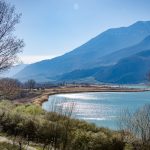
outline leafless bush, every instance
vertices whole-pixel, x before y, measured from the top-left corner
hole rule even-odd
[[[119,121],[119,126],[122,131],[123,131],[124,135],[130,135],[130,142],[132,142],[136,140],[139,140],[142,144],[143,145],[150,146],[150,104],[148,104],[138,109],[134,112],[129,111],[128,109],[123,111],[121,114]],[[132,141],[131,139],[132,136]]]
[[[51,104],[48,109],[49,109],[50,112],[54,112],[60,114],[58,115],[62,115],[66,117],[70,117],[68,118],[72,117],[73,113],[74,110],[76,105],[75,102],[71,101],[72,102],[67,102],[67,99],[62,99],[54,97],[54,98],[51,102]]]
[[[65,150],[66,150],[69,140],[69,134],[71,131],[72,126],[71,125],[71,118],[73,114],[73,112],[75,108],[75,104],[74,102],[64,103],[68,101],[66,100],[62,100],[62,101],[58,98],[59,99],[55,98],[51,103],[51,105],[49,109],[49,110],[51,113],[49,113],[47,117],[51,120],[53,116],[52,114],[52,112],[58,114],[58,116],[59,117],[55,118],[55,121],[59,122],[63,117],[63,123],[61,124],[63,128],[64,135],[63,136],[63,142],[62,149]]]
[[[0,79],[0,97],[3,99],[13,99],[17,97],[17,95],[18,97],[21,91],[21,84],[18,80],[14,79],[6,78],[2,78],[4,79]]]

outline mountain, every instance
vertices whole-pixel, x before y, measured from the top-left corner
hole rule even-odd
[[[147,75],[150,71],[150,49],[136,54],[132,56],[125,58],[121,60],[115,65],[107,68],[102,71],[97,72],[94,76],[96,80],[103,82],[116,83],[124,84],[138,83],[147,82]]]
[[[62,81],[71,82],[76,81],[77,83],[77,79],[78,81],[83,80],[83,82],[87,79],[85,78],[92,79],[93,81],[93,77],[95,73],[100,71],[104,69],[105,67],[104,68],[102,67],[99,68],[87,69],[76,70],[68,73],[62,74],[64,75],[57,76],[55,77],[57,81]]]
[[[150,21],[140,21],[128,27],[115,28],[111,29],[108,30],[102,33],[81,46],[66,54],[52,59],[50,60],[46,60],[29,65],[26,67],[20,72],[14,76],[22,80],[26,80],[32,78],[38,81],[49,81],[53,80],[53,77],[61,75],[65,73],[68,73],[75,70],[82,69],[87,69],[97,67],[104,65],[105,65],[105,63],[100,63],[101,58],[112,53],[117,52],[117,51],[137,44],[140,42],[149,35],[150,35]],[[107,66],[107,61],[106,63]]]
[[[117,63],[120,59],[127,57],[128,57],[139,52],[142,52],[143,50],[150,49],[150,36],[147,36],[146,38],[139,43],[130,47],[125,48],[112,53],[105,56],[99,59],[99,63],[98,61],[97,64],[102,64],[107,65],[105,64],[109,65]]]
[[[11,68],[8,70],[2,73],[0,77],[8,77],[12,78],[14,76],[16,76],[14,75],[20,72],[20,71],[24,69],[27,65],[28,64],[18,64],[20,65],[16,65]]]
[[[111,66],[105,67],[101,67],[92,69],[82,70],[77,70],[61,76],[57,79],[60,81],[76,82],[81,81],[87,80],[87,78],[96,80],[98,82],[110,83],[127,84],[133,84],[147,82],[147,74],[150,73],[150,49],[138,53],[126,58],[122,59],[116,64]]]

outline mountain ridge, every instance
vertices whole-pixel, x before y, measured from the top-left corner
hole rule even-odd
[[[98,63],[104,64],[103,63],[106,65],[108,60],[110,62],[108,63],[114,64],[118,62],[116,61],[118,61],[122,58],[127,57],[131,55],[135,54],[142,51],[146,49],[149,49],[150,47],[150,35],[145,38],[139,43],[130,47],[125,48],[112,53],[105,56],[101,58],[99,59],[101,59]]]
[[[87,69],[101,66],[103,64],[99,63],[100,57],[110,54],[119,50],[123,48],[129,47],[139,43],[140,42],[145,38],[150,35],[150,21],[143,21],[145,22],[140,21],[133,24],[127,27],[116,28],[107,30],[100,34],[94,38],[93,38],[84,44],[69,52],[61,56],[54,58],[50,60],[46,60],[42,61],[29,65],[23,69],[20,73],[16,74],[16,76],[15,77],[20,79],[21,80],[27,80],[31,78],[38,79],[39,81],[42,80],[53,80],[53,77],[57,76],[79,69]]]
[[[84,70],[76,70],[72,72],[64,74],[58,78],[59,81],[68,82],[77,82],[84,79],[89,78],[93,78],[98,81],[96,82],[108,83],[127,84],[135,84],[145,82],[147,81],[146,77],[147,75],[150,71],[150,48],[149,50],[145,50],[141,52],[135,54],[129,57],[121,59],[117,64],[110,66],[106,67],[102,67]]]

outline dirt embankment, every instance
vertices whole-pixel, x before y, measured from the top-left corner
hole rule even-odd
[[[65,93],[73,93],[90,92],[141,92],[146,91],[148,90],[133,88],[124,88],[118,87],[102,86],[64,86],[62,87],[47,89],[39,96],[31,99],[30,101],[34,103],[34,104],[41,105],[42,105],[43,102],[47,101],[49,96],[51,95]]]

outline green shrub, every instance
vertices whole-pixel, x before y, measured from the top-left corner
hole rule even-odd
[[[55,112],[45,112],[41,107],[31,104],[14,104],[3,100],[0,104],[0,126],[3,132],[7,133],[8,135],[13,137],[13,139],[21,138],[23,140],[27,141],[28,145],[31,142],[39,143],[43,145],[43,148],[53,147],[54,149],[61,150],[125,150],[123,149],[129,150],[135,146],[131,143],[127,143],[122,136],[121,132],[117,131],[113,131],[106,128],[97,128],[94,124],[90,124],[84,121],[73,119],[63,114],[58,114]]]

